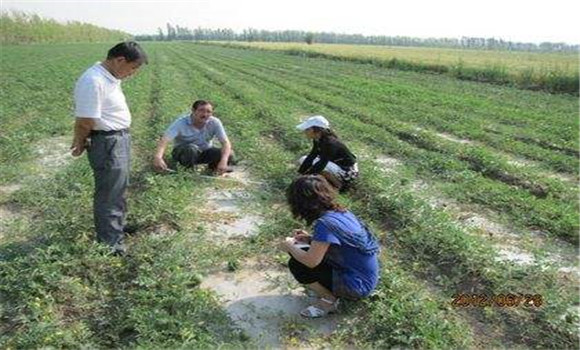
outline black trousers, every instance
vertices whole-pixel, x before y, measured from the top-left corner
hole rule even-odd
[[[192,167],[197,164],[208,164],[208,168],[211,170],[215,170],[221,158],[221,148],[213,147],[206,150],[202,151],[194,144],[185,144],[174,148],[172,151],[172,157],[174,161],[178,162],[185,167]],[[233,156],[231,153],[227,164],[233,164]]]
[[[331,292],[333,292],[333,269],[327,262],[323,260],[319,265],[311,269],[294,258],[292,256],[288,263],[290,271],[294,277],[299,283],[304,284],[310,284],[315,282],[319,283]]]

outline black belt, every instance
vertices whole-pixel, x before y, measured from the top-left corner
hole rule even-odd
[[[102,130],[93,130],[91,131],[91,135],[103,135],[107,136],[114,135],[121,135],[130,133],[128,127],[127,129],[115,130],[110,130],[106,131]]]

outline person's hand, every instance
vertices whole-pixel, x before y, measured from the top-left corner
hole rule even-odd
[[[226,172],[227,168],[227,158],[225,161],[221,160],[220,161],[217,166],[216,168],[216,172],[218,176],[222,175]]]
[[[154,160],[153,164],[155,169],[158,171],[165,171],[168,169],[167,165],[164,160],[163,157],[155,157]]]
[[[311,236],[304,230],[300,230],[302,229],[298,230],[294,230],[293,235],[294,233],[294,237],[293,237],[296,242],[305,243],[310,243],[311,239]]]
[[[84,142],[79,142],[75,140],[72,144],[70,148],[72,157],[73,156],[76,157],[81,156],[84,151],[86,147]]]
[[[279,246],[280,249],[286,252],[289,252],[292,246],[293,247],[295,243],[295,241],[293,237],[286,237],[285,240],[280,243]]]

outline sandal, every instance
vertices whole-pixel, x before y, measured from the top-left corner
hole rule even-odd
[[[318,292],[317,294],[314,290],[307,288],[305,288],[304,294],[311,298],[317,298],[319,297]]]
[[[300,310],[300,315],[307,318],[318,318],[323,317],[329,314],[336,312],[339,304],[339,299],[333,302],[329,300],[324,298],[320,298],[319,300],[325,303],[330,305],[329,309],[325,310],[315,305],[311,305],[301,311]]]

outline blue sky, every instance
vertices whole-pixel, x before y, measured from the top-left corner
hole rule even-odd
[[[375,35],[427,37],[458,37],[463,36],[494,37],[512,41],[539,42],[545,41],[575,43],[580,43],[580,31],[577,16],[580,11],[580,1],[562,0],[543,1],[499,0],[434,0],[430,1],[418,0],[377,1],[363,0],[352,1],[304,0],[279,1],[269,0],[199,0],[140,1],[134,0],[86,1],[80,0],[70,1],[34,0],[24,1],[2,0],[2,10],[16,9],[34,13],[61,21],[74,20],[91,23],[109,28],[119,29],[135,34],[155,33],[158,27],[164,28],[167,22],[187,27],[231,28],[237,31],[248,28],[275,30],[294,29]]]

